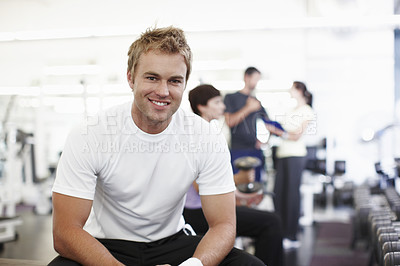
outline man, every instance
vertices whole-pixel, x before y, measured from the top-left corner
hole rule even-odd
[[[261,173],[265,163],[265,159],[262,151],[260,147],[261,144],[256,135],[256,122],[258,118],[265,120],[268,120],[268,116],[261,104],[255,97],[253,93],[261,77],[261,73],[256,67],[248,67],[244,74],[244,88],[236,93],[226,95],[224,101],[226,107],[225,114],[225,120],[230,129],[231,135],[231,158],[232,162],[236,159],[243,156],[254,156],[260,158],[262,162],[260,166],[256,168],[256,181],[261,181]],[[238,173],[238,169],[232,164],[234,168],[234,173]]]
[[[192,55],[182,30],[172,27],[147,30],[129,48],[127,78],[134,95],[133,103],[124,104],[110,109],[72,131],[68,138],[58,166],[57,175],[53,189],[53,236],[55,249],[60,255],[50,265],[62,265],[66,263],[90,265],[218,265],[229,265],[261,265],[257,260],[236,249],[232,249],[235,237],[235,217],[234,186],[228,152],[224,143],[224,139],[217,130],[200,118],[185,112],[179,107],[191,70]],[[186,192],[195,179],[198,183],[205,213],[210,229],[203,238],[186,234],[182,213]],[[208,145],[212,147],[201,152],[193,152],[194,145]]]

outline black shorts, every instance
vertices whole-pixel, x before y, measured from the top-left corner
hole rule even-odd
[[[126,265],[154,266],[160,264],[169,264],[173,266],[178,265],[193,255],[196,248],[201,239],[201,236],[194,236],[186,234],[182,229],[181,231],[173,235],[157,241],[147,243],[143,242],[137,242],[124,240],[108,239],[98,239],[110,252],[115,258]],[[245,265],[252,266],[265,265],[260,260],[244,251],[234,248],[233,248],[220,265],[245,266]],[[61,265],[68,266],[75,266],[80,264],[68,259],[58,256],[48,265],[53,266],[57,266]]]

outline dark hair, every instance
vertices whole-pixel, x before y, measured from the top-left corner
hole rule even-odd
[[[189,99],[191,107],[194,113],[201,116],[200,112],[198,109],[198,105],[201,105],[206,106],[208,101],[212,98],[213,98],[217,96],[221,96],[221,92],[211,85],[207,84],[203,84],[196,87],[189,92]]]
[[[248,67],[245,71],[245,75],[251,75],[255,73],[261,74],[261,73],[257,68],[250,66],[252,67]]]
[[[305,83],[298,81],[294,81],[293,84],[294,87],[302,92],[303,96],[306,100],[306,103],[311,106],[312,106],[312,103],[313,97],[310,91],[309,92],[305,84]]]

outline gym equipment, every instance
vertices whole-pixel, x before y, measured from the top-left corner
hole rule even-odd
[[[400,167],[399,160],[395,159],[400,155],[397,144],[399,140],[400,132],[400,125],[396,120],[394,122],[386,126],[381,129],[375,131],[372,137],[367,139],[363,139],[364,142],[375,142],[377,145],[377,161],[375,164],[375,170],[379,177],[379,185],[382,190],[389,186],[394,186],[400,194],[400,184],[396,184],[400,180],[396,177],[399,177]]]
[[[400,252],[390,252],[386,254],[384,258],[384,266],[396,266],[400,265]]]
[[[3,249],[3,243],[18,239],[18,235],[15,228],[22,223],[22,220],[16,216],[16,205],[19,201],[18,186],[10,176],[11,173],[15,172],[15,161],[12,155],[16,153],[16,148],[13,144],[16,138],[15,132],[9,132],[5,135],[3,130],[1,130],[1,136],[0,143],[2,143],[0,151],[1,156],[4,167],[4,171],[2,171],[0,178],[0,249]]]
[[[0,249],[4,242],[12,241],[17,239],[16,227],[22,223],[22,220],[16,216],[16,208],[17,204],[23,203],[34,207],[35,214],[49,214],[52,208],[51,199],[51,187],[53,182],[53,178],[38,179],[36,173],[35,150],[35,143],[33,135],[16,128],[13,124],[9,123],[5,126],[0,127],[0,157],[1,161],[0,184]]]
[[[29,205],[34,207],[34,212],[38,214],[49,214],[52,208],[51,199],[51,189],[54,179],[52,175],[50,178],[38,178],[37,174],[35,152],[35,140],[32,133],[27,133],[19,129],[14,129],[15,133],[15,139],[11,145],[16,149],[12,152],[8,152],[14,162],[15,170],[8,173],[10,178],[13,180],[14,184],[18,184],[17,188],[19,195],[19,202]]]
[[[370,188],[364,185],[355,189],[354,194],[354,199],[355,215],[353,218],[353,238],[352,247],[354,248],[356,238],[364,238],[367,242],[370,251],[369,266],[377,265],[381,266],[386,265],[400,265],[400,222],[399,217],[400,196],[394,187],[387,187],[383,189],[379,188]]]
[[[244,206],[253,207],[251,206],[256,206],[263,200],[264,194],[270,194],[264,191],[264,187],[262,183],[258,182],[248,182],[250,183],[239,184],[237,185],[236,196],[236,201],[237,205]],[[259,158],[250,156],[245,156],[236,159],[233,163],[236,168],[240,170],[250,170],[260,166],[262,162]]]
[[[237,158],[233,163],[236,168],[240,170],[248,170],[253,169],[261,165],[261,161],[259,158],[251,156],[245,156],[243,157]],[[257,182],[251,182],[247,184],[241,184],[237,185],[238,190],[243,193],[255,193],[263,190],[263,187],[261,183]]]
[[[379,237],[378,248],[379,246],[378,253],[378,259],[384,259],[385,254],[383,248],[385,243],[392,242],[399,242],[400,237],[399,232],[395,232],[397,231],[390,233],[382,233]],[[394,250],[389,250],[392,251]],[[393,248],[393,245],[392,246]]]
[[[380,261],[380,265],[390,265],[390,261],[386,262],[386,260],[389,260],[393,258],[386,258],[387,253],[400,252],[400,242],[398,241],[391,241],[389,242],[385,242],[382,248],[382,253],[383,257],[381,263]],[[387,255],[390,256],[392,255]],[[393,263],[392,265],[394,265]]]
[[[259,158],[251,156],[246,156],[238,158],[233,162],[235,164],[233,165],[239,169],[245,170],[249,170],[257,167],[261,165],[261,161]]]

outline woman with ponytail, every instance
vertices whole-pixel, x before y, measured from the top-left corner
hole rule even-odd
[[[300,244],[297,239],[297,233],[299,224],[300,212],[300,188],[302,173],[306,164],[306,158],[307,152],[305,144],[301,137],[305,134],[308,125],[311,120],[315,120],[315,115],[312,107],[312,94],[308,91],[306,86],[303,82],[295,81],[290,90],[291,97],[298,101],[294,109],[285,114],[285,119],[281,123],[285,131],[280,130],[272,127],[268,129],[276,135],[281,136],[282,140],[276,151],[276,175],[274,193],[275,191],[274,203],[276,213],[281,217],[283,224],[284,237],[283,244],[284,248],[298,248]]]

